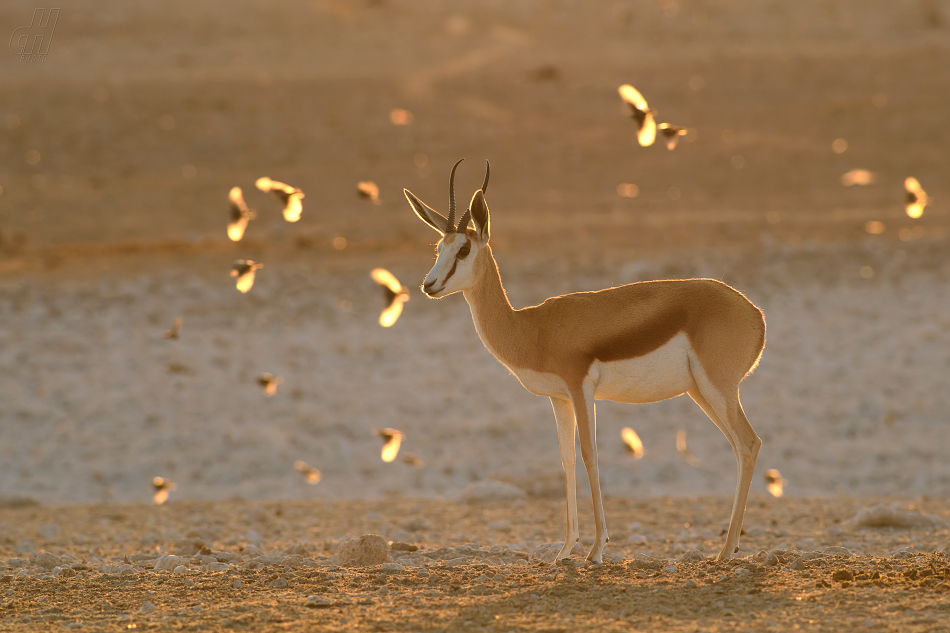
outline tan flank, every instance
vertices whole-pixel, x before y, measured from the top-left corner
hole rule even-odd
[[[567,535],[557,559],[568,556],[579,537],[577,518],[574,435],[579,432],[581,451],[592,488],[596,528],[595,541],[588,559],[599,563],[608,540],[600,490],[596,440],[595,403],[597,399],[633,403],[654,402],[687,393],[727,437],[738,459],[738,482],[730,525],[719,559],[728,559],[738,548],[739,536],[757,454],[762,443],[745,418],[738,396],[739,384],[758,362],[765,344],[765,322],[761,311],[742,294],[724,283],[709,279],[641,282],[594,292],[581,292],[551,298],[539,305],[516,310],[508,302],[489,243],[490,221],[484,194],[487,184],[473,195],[469,208],[455,225],[454,168],[450,180],[450,209],[447,219],[406,190],[405,194],[417,216],[441,234],[436,262],[424,280],[423,291],[435,299],[461,291],[470,307],[477,332],[485,346],[534,394],[550,397],[554,410],[567,486]],[[466,228],[473,220],[474,230]]]

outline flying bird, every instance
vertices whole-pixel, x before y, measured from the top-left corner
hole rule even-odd
[[[237,277],[236,288],[243,293],[247,293],[253,286],[255,279],[255,271],[263,267],[263,264],[254,262],[253,260],[236,260],[233,264],[230,273],[231,277]]]
[[[381,268],[377,268],[371,271],[371,278],[382,288],[386,302],[386,306],[380,315],[379,320],[380,325],[384,327],[390,327],[395,324],[401,314],[403,307],[403,303],[409,300],[409,292],[389,271]]]
[[[635,459],[641,459],[644,455],[643,445],[638,435],[632,428],[624,427],[621,432],[622,438],[625,444],[626,450],[631,453]]]
[[[171,491],[176,490],[176,485],[172,482],[162,477],[154,477],[152,483],[154,492],[153,497],[153,502],[157,505],[163,505],[167,500]]]
[[[268,177],[262,177],[257,180],[255,184],[258,189],[265,192],[271,192],[284,204],[283,215],[285,220],[289,222],[297,222],[300,218],[302,210],[301,201],[306,195],[299,189],[278,181],[274,181]]]
[[[391,428],[374,429],[373,434],[381,438],[384,443],[381,453],[381,457],[384,462],[392,462],[398,454],[402,441],[405,437],[405,434],[397,430]]]
[[[631,117],[638,125],[638,141],[641,146],[649,146],[653,144],[656,135],[655,110],[650,109],[645,99],[633,86],[626,84],[619,87],[618,91],[624,102],[629,108]]]
[[[375,182],[369,181],[361,181],[357,183],[357,194],[362,198],[367,199],[378,205],[379,203],[379,189]]]
[[[913,177],[907,177],[905,180],[906,200],[906,212],[908,216],[915,219],[921,217],[925,207],[929,203],[929,199],[926,193],[921,187],[917,179]]]
[[[673,150],[676,146],[680,136],[685,136],[688,132],[687,128],[667,123],[660,123],[658,126],[659,130],[666,142],[668,150]]]
[[[855,186],[855,185],[864,186],[875,183],[877,179],[877,175],[869,170],[863,169],[853,169],[841,175],[841,184],[846,187]]]
[[[409,453],[404,453],[402,459],[403,462],[409,465],[420,469],[424,467],[424,463],[422,459],[413,454]]]
[[[680,457],[690,465],[694,467],[698,467],[700,463],[699,459],[687,446],[686,440],[687,436],[687,430],[677,430],[676,442],[677,450]]]
[[[782,497],[784,486],[788,481],[782,477],[780,471],[776,469],[769,469],[764,475],[768,491],[775,497]]]
[[[321,481],[322,475],[321,471],[298,459],[294,463],[294,468],[304,476],[308,484],[315,485]]]
[[[249,221],[256,217],[256,213],[248,208],[243,198],[241,187],[233,187],[230,191],[229,195],[230,205],[230,218],[227,229],[228,237],[233,241],[241,241]]]
[[[183,318],[178,316],[175,320],[170,330],[166,331],[162,336],[166,339],[172,339],[176,340],[179,339],[179,334],[183,324]]]
[[[258,384],[262,387],[267,397],[273,396],[276,392],[277,386],[283,382],[283,378],[279,376],[275,376],[266,372],[257,377]]]

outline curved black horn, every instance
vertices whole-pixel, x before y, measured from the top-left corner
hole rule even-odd
[[[456,230],[457,233],[466,233],[468,223],[471,219],[471,210],[467,209],[460,219],[459,224]],[[486,192],[489,180],[490,172],[490,164],[486,159],[486,175],[481,189],[483,194]]]
[[[455,226],[455,220],[456,206],[454,186],[454,180],[457,167],[464,159],[464,158],[458,161],[453,167],[450,177],[450,184],[449,191],[450,201],[449,212],[447,220],[447,227],[449,231],[453,230]]]

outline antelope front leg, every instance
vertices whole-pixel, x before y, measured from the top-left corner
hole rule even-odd
[[[593,382],[584,382],[583,389],[572,391],[573,406],[577,424],[582,456],[590,482],[593,501],[595,524],[595,542],[586,560],[600,564],[602,561],[602,553],[609,539],[607,533],[599,477],[598,457],[596,439],[596,418]]]
[[[565,471],[566,483],[566,534],[563,547],[556,556],[555,561],[569,556],[579,537],[576,495],[576,467],[575,436],[576,424],[574,410],[570,402],[552,397],[551,400],[556,419],[562,465]]]

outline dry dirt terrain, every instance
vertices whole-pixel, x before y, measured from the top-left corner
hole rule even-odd
[[[948,585],[950,305],[950,179],[950,3],[939,0],[876,1],[438,2],[395,0],[109,2],[63,7],[46,62],[28,63],[0,50],[0,471],[0,630],[60,629],[569,631],[950,630]],[[735,484],[735,459],[722,435],[687,397],[644,406],[598,403],[598,437],[612,555],[603,566],[544,562],[563,530],[563,479],[550,403],[526,392],[480,344],[461,296],[430,302],[417,289],[433,260],[434,234],[410,212],[401,188],[444,210],[449,168],[460,157],[459,199],[467,202],[491,160],[492,245],[512,304],[520,308],[559,294],[651,279],[713,277],[739,288],[766,313],[769,337],[762,363],[742,386],[743,407],[763,442],[741,550],[730,563],[713,563]],[[639,147],[616,93],[622,83],[637,85],[663,120],[690,128],[676,149]],[[378,327],[382,298],[368,274],[382,265],[410,287],[410,300],[394,328]],[[351,567],[340,561],[342,543],[369,533],[417,551],[394,549],[383,566]],[[285,223],[276,200],[253,187],[264,174],[305,191],[301,221]],[[239,244],[226,238],[227,193],[237,185],[258,215]],[[380,461],[379,427],[399,428],[417,465]],[[0,36],[29,23],[36,4],[15,0],[0,5]],[[905,177],[917,177],[932,199],[921,218],[909,218],[903,207]],[[238,257],[264,262],[251,293],[238,293],[228,270]],[[592,534],[586,474],[578,463],[582,535]],[[166,506],[149,506],[156,475],[178,484]],[[467,502],[484,482],[504,482],[510,498]],[[646,454],[633,460],[619,440],[625,425],[641,435]],[[787,479],[784,498],[769,497],[762,474],[773,467]],[[843,187],[840,176],[855,167],[875,173],[868,186]],[[321,470],[323,480],[311,486],[292,465],[299,459]],[[355,195],[363,179],[380,185],[379,205]],[[265,371],[284,380],[269,398],[256,383]],[[677,431],[687,432],[690,462],[676,448]],[[179,316],[185,322],[177,340],[162,337]],[[393,125],[393,109],[411,111],[409,125]]]

